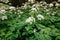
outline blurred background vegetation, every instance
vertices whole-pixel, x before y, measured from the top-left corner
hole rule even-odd
[[[44,1],[48,3],[53,3],[57,2],[60,3],[60,1],[58,0],[0,0],[0,3],[11,5],[15,6],[19,6],[23,5],[23,3],[27,2],[31,2],[35,3],[36,1],[41,2],[39,1]]]

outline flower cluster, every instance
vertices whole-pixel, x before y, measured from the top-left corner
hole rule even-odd
[[[3,14],[7,12],[5,11],[7,10],[3,9],[1,11],[0,9],[0,14]]]
[[[44,16],[40,14],[37,15],[38,20],[40,20],[44,19]]]
[[[34,17],[30,17],[25,21],[28,23],[32,24],[32,22],[35,22],[35,18]]]
[[[36,1],[34,0],[28,0],[28,2],[33,3]]]
[[[32,8],[31,11],[37,11],[37,9],[36,8]]]
[[[8,8],[11,10],[15,10],[15,7],[12,6]]]
[[[2,20],[3,20],[7,19],[7,16],[2,16]]]
[[[33,17],[29,17],[26,21],[26,23],[28,23],[32,24],[32,22],[35,22],[35,18]],[[38,20],[43,20],[44,18],[44,16],[40,14],[38,14],[37,17]]]

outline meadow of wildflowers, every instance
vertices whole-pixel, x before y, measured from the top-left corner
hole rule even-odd
[[[16,7],[5,5],[0,3],[1,7],[0,5],[0,40],[60,40],[60,4],[56,2],[55,3],[54,5],[53,3],[47,4],[46,2],[42,1],[40,2],[38,2],[33,4],[33,1],[32,4],[27,3],[23,4],[25,5],[20,7]]]

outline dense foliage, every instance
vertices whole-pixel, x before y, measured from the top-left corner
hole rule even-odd
[[[5,4],[0,4],[1,5],[0,8],[0,40],[60,40],[60,4],[56,3],[55,4],[54,6],[51,2],[51,4],[47,4],[46,2],[39,2],[41,3],[31,4],[27,3],[23,6],[17,8],[10,6],[7,5],[3,6]]]

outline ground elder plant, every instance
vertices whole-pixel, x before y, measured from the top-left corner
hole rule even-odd
[[[28,4],[30,3],[23,4],[25,5],[20,7],[16,7],[5,5],[3,7],[3,3],[1,8],[0,6],[0,40],[60,40],[60,4],[58,3],[53,4],[53,3],[48,4],[45,2],[41,1],[39,4],[38,2],[34,4]]]

